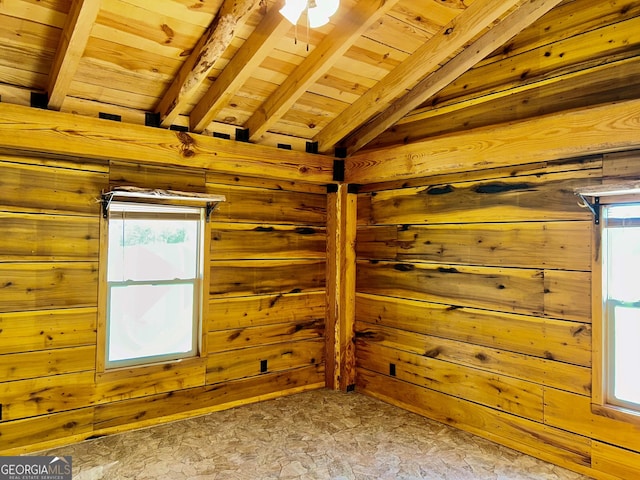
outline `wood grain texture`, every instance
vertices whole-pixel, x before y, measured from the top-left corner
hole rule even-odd
[[[640,70],[634,56],[629,58],[613,59],[607,63],[595,62],[591,65],[579,65],[577,70],[560,75],[548,75],[530,78],[508,89],[498,89],[479,97],[472,96],[467,99],[453,99],[449,102],[438,103],[436,98],[432,107],[418,109],[405,117],[390,129],[379,136],[366,147],[370,149],[386,147],[400,143],[412,143],[419,140],[492,125],[503,121],[508,117],[512,121],[525,120],[564,111],[617,102],[637,99],[635,93],[640,83]]]
[[[237,32],[249,19],[252,12],[260,6],[260,2],[256,0],[225,0],[220,8],[215,20],[208,29],[206,34],[201,37],[188,58],[183,64],[171,85],[157,106],[156,111],[160,113],[161,123],[164,127],[169,127],[177,115],[184,109],[185,103],[190,101],[212,70],[215,64],[231,44],[235,37]]]
[[[3,420],[14,420],[91,406],[95,402],[94,387],[94,371],[89,371],[57,375],[0,383],[0,394],[3,400]]]
[[[245,223],[264,224],[293,224],[301,226],[311,226],[324,227],[326,220],[326,204],[325,195],[313,193],[282,191],[211,184],[207,184],[207,193],[224,195],[226,199],[213,213],[211,219],[217,222]]]
[[[329,183],[332,179],[332,159],[323,156],[227,141],[215,138],[133,125],[124,126],[107,120],[85,118],[58,112],[42,111],[1,103],[0,108],[0,143],[2,150],[24,154],[57,155],[103,159],[131,160],[142,159],[148,164],[181,166],[186,165],[226,173],[231,171],[252,176],[305,180],[310,182]]]
[[[591,365],[591,325],[572,322],[547,319],[526,315],[510,314],[474,308],[456,308],[448,305],[362,294],[358,294],[356,298],[357,320],[363,322],[401,330],[403,335],[420,334],[465,342],[477,346],[485,346],[542,358],[579,365],[587,367]]]
[[[389,348],[378,344],[368,344],[360,343],[357,358],[358,367],[384,375],[389,375],[390,365],[393,365],[393,376],[403,381],[480,404],[526,417],[541,422],[543,415],[542,396],[543,390],[541,386],[510,377],[498,375],[470,367],[441,360],[441,359]]]
[[[12,421],[3,421],[0,425],[0,431],[2,438],[2,454],[22,454],[35,449],[42,449],[63,444],[72,440],[80,441],[91,435],[94,414],[92,406],[80,409],[22,420]]]
[[[288,341],[295,341],[317,339],[323,336],[324,328],[324,320],[315,320],[311,321],[295,321],[290,323],[286,323],[226,330],[213,331],[208,333],[207,338],[208,353],[215,353],[238,349],[254,347],[260,345],[271,345]]]
[[[0,162],[3,174],[2,187],[0,191],[0,205],[6,210],[21,212],[48,213],[61,213],[81,215],[99,215],[99,205],[96,200],[99,196],[102,189],[108,186],[106,175],[96,172],[58,168],[47,166],[5,162]]]
[[[615,445],[640,453],[640,425],[611,418],[593,413],[591,407],[591,397],[572,394],[547,387],[545,391],[545,424],[565,429],[607,443],[612,441],[612,432],[615,432]]]
[[[599,182],[591,171],[520,177],[499,180],[443,184],[384,191],[373,194],[369,204],[365,201],[363,205],[367,210],[361,209],[360,214],[369,214],[359,222],[379,225],[384,224],[493,223],[558,220],[591,220],[590,211],[580,207],[573,192],[573,188]]]
[[[94,416],[95,406],[116,408],[125,403],[133,408],[119,421],[114,421],[106,431],[120,431],[266,398],[324,386],[325,248],[326,187],[307,189],[293,187],[287,190],[277,187],[279,180],[258,180],[242,185],[248,177],[214,173],[200,166],[180,167],[118,159],[96,161],[50,156],[40,158],[4,155],[0,160],[3,170],[0,216],[6,234],[0,259],[0,360],[3,434],[0,450],[22,452],[85,438],[104,428]],[[98,298],[100,264],[106,257],[105,227],[96,198],[102,189],[122,185],[204,192],[213,185],[206,182],[208,178],[234,178],[225,188],[232,191],[233,204],[218,221],[206,224],[206,252],[214,252],[213,261],[205,260],[208,268],[204,284],[221,286],[220,295],[206,297],[201,355],[180,362],[103,371],[100,365],[104,352],[104,315]],[[138,407],[175,396],[182,398],[157,415],[147,414]],[[229,383],[252,375],[247,366],[260,367],[262,359],[267,361],[266,373],[259,371],[255,380],[230,392]],[[26,431],[21,441],[6,424],[19,425]],[[219,262],[211,245],[214,236],[221,245]],[[51,432],[39,421],[44,418],[52,422]],[[225,391],[214,403],[210,392]],[[68,412],[62,425],[55,419]],[[203,389],[209,380],[216,388]],[[73,413],[82,427],[75,428]],[[236,341],[229,344],[228,337],[236,335]],[[42,436],[36,439],[35,429],[42,431]]]
[[[592,463],[595,470],[604,472],[622,478],[633,478],[637,473],[640,468],[640,453],[633,452],[604,443],[595,441],[592,445]]]
[[[104,405],[95,407],[94,425],[96,433],[103,434],[116,432],[178,418],[188,412],[190,416],[198,412],[204,413],[253,402],[263,399],[320,387],[324,385],[324,373],[322,367],[312,366],[233,381],[220,385],[213,385],[189,389]]]
[[[81,346],[77,347],[8,354],[0,356],[0,377],[5,381],[12,381],[61,374],[71,373],[95,369],[95,346]]]
[[[99,221],[98,215],[87,217],[37,214],[0,213],[0,222],[4,234],[0,238],[0,262],[21,260],[44,261],[62,260],[89,261],[96,261],[98,255]]]
[[[325,291],[304,293],[278,294],[245,297],[211,298],[209,302],[209,315],[206,325],[208,331],[215,331],[282,323],[291,323],[295,321],[312,322],[324,319],[326,306]]]
[[[214,261],[210,263],[211,276],[209,288],[209,295],[222,297],[267,294],[278,294],[308,292],[323,290],[325,286],[325,260],[241,260],[239,261]]]
[[[507,90],[529,82],[534,78],[541,78],[566,75],[593,66],[635,56],[640,37],[638,33],[639,17],[623,18],[619,21],[593,28],[563,39],[513,54],[497,57],[478,66],[464,78],[460,78],[446,87],[439,95],[439,101],[445,102],[455,96],[459,100],[474,97],[480,97],[498,90]]]
[[[326,329],[325,333],[326,345],[326,382],[328,388],[345,391],[354,385],[356,375],[354,333],[356,278],[355,249],[357,202],[357,194],[349,192],[349,187],[343,184],[338,186],[337,191],[327,194],[327,256],[326,260],[327,296]]]
[[[279,12],[282,2],[268,10],[263,19],[249,37],[243,44],[220,75],[198,102],[191,112],[190,117],[191,131],[202,132],[216,116],[234,97],[260,64],[265,61],[271,51],[283,35],[291,29],[291,24]]]
[[[489,439],[523,452],[527,452],[545,460],[580,471],[587,474],[590,463],[590,442],[588,438],[551,427],[516,416],[501,412],[444,394],[386,376],[377,375],[365,370],[360,370],[358,378],[358,389],[375,397],[409,410]]]
[[[385,226],[359,227],[357,239],[357,252],[360,259],[388,259],[400,261],[421,261],[477,265],[559,269],[588,271],[591,267],[591,229],[594,222],[586,221],[571,222],[541,222],[464,224]]]
[[[394,102],[374,118],[364,124],[350,134],[342,143],[350,153],[354,153],[366,145],[386,130],[394,125],[407,114],[434,96],[443,88],[447,86],[494,50],[497,45],[502,45],[557,5],[562,0],[552,0],[544,2],[533,0],[519,5],[516,10],[484,32],[485,33],[468,45],[451,60],[421,80],[406,94]]]
[[[172,363],[144,365],[132,368],[126,368],[110,371],[96,373],[93,391],[95,404],[111,403],[133,398],[145,397],[156,394],[181,390],[204,385],[205,380],[206,362],[203,358],[195,357],[186,359],[180,362]]]
[[[485,308],[505,312],[516,312],[528,314],[542,314],[544,309],[544,272],[540,270],[532,270],[428,264],[359,261],[357,271],[357,292],[417,300],[430,301],[452,305]]]
[[[298,258],[326,258],[326,239],[325,228],[319,227],[259,225],[211,223],[211,247],[210,260],[285,258],[293,259]]]
[[[327,36],[283,82],[252,116],[245,122],[244,127],[249,129],[251,139],[256,140],[284,115],[305,91],[327,72],[334,62],[343,55],[350,47],[372,24],[386,13],[396,4],[398,0],[366,0],[357,3],[350,11],[340,17],[331,36]]]
[[[498,348],[480,346],[464,341],[450,340],[437,336],[420,334],[358,321],[356,325],[356,333],[357,341],[356,356],[359,360],[361,351],[375,347],[382,346],[428,358],[435,358],[454,365],[480,369],[484,371],[506,376],[532,384],[549,386],[580,394],[589,394],[591,390],[590,371],[588,367],[583,367]],[[438,390],[448,387],[446,379],[441,387],[436,384],[430,388]],[[382,375],[390,374],[389,368],[376,370]],[[453,391],[454,396],[463,396]],[[416,383],[410,379],[405,380]]]
[[[122,186],[130,186],[144,188],[162,189],[202,193],[205,191],[205,182],[206,174],[205,170],[201,169],[185,167],[177,168],[166,167],[142,164],[138,162],[129,162],[111,161],[109,167],[109,183],[111,187]]]
[[[67,94],[78,64],[84,52],[91,30],[100,10],[100,2],[79,0],[72,2],[70,11],[67,17],[49,76],[49,82],[47,90],[49,94],[48,108],[59,110]]]
[[[64,308],[93,307],[97,306],[97,262],[71,262],[67,263],[14,263],[0,264],[0,277],[3,281],[0,285],[0,312],[10,312]]]
[[[210,354],[207,358],[207,367],[206,384],[212,384],[255,376],[313,365],[321,364],[324,360],[324,340],[320,338],[306,341],[289,342],[251,348],[240,351],[232,351]]]
[[[315,184],[300,182],[294,180],[276,179],[271,179],[263,177],[244,177],[239,175],[228,173],[224,173],[206,172],[206,182],[210,184],[262,188],[270,190],[280,190],[321,194],[326,194],[326,185],[322,184]]]
[[[59,310],[48,310],[0,313],[0,353],[4,354],[35,351],[95,344],[96,314],[96,307],[86,308],[67,308]]]
[[[386,148],[371,152],[363,152],[353,156],[347,161],[346,181],[354,183],[367,183],[398,179],[406,179],[442,173],[447,173],[537,162],[588,154],[612,152],[635,147],[640,123],[640,100],[630,100],[590,108],[580,109],[492,127],[475,129],[464,133],[440,137],[404,146]]]
[[[482,31],[489,27],[510,9],[521,2],[510,1],[478,0],[472,4],[423,44],[408,58],[346,109],[318,134],[313,139],[319,143],[319,150],[325,152],[354,129],[350,125],[360,125],[377,113],[385,109],[393,100],[412,87],[423,78],[435,70],[459,49],[463,47]],[[366,183],[357,181],[353,183]]]

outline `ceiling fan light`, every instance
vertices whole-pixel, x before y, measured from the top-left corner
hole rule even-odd
[[[310,8],[310,12],[317,9],[317,10],[321,15],[326,17],[330,17],[337,12],[339,5],[339,0],[315,0],[316,6],[315,8]]]
[[[307,10],[310,28],[315,28],[323,26],[329,22],[329,18],[336,12],[339,6],[339,0],[286,0],[284,6],[280,9],[280,13],[289,21],[293,24],[297,24],[303,12]]]
[[[326,25],[329,21],[329,17],[324,15],[323,13],[313,12],[313,9],[309,9],[309,26],[312,28],[317,28]]]
[[[307,4],[307,0],[286,0],[284,6],[280,9],[280,13],[290,22],[294,25],[297,23],[302,13],[305,9]]]

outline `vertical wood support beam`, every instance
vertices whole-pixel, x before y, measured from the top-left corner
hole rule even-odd
[[[355,249],[357,206],[357,194],[347,184],[329,185],[327,200],[327,309],[325,332],[326,387],[330,389],[346,391],[351,389],[355,383],[355,335],[354,331],[355,315],[355,280],[356,276]]]

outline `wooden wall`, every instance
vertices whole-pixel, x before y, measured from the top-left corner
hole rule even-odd
[[[640,468],[640,426],[591,413],[592,316],[591,311],[591,265],[594,222],[591,213],[578,205],[573,189],[577,186],[640,175],[640,151],[509,165],[509,157],[486,155],[502,165],[497,168],[482,168],[482,154],[468,159],[476,164],[463,173],[455,160],[440,163],[442,174],[363,185],[358,196],[356,311],[357,390],[554,463],[602,479],[635,478]],[[364,154],[354,162],[383,166],[374,153]],[[403,148],[398,148],[396,165],[410,165]],[[406,147],[419,152],[420,143]],[[394,152],[383,152],[387,160]]]
[[[324,362],[326,185],[285,180],[245,177],[206,168],[165,166],[122,160],[68,160],[7,154],[0,156],[0,222],[3,228],[0,243],[0,454],[25,452],[249,402],[324,386]],[[205,344],[202,358],[168,365],[163,369],[142,366],[104,375],[96,372],[98,288],[101,224],[99,193],[111,185],[131,185],[223,194],[228,200],[215,211],[207,228],[211,238],[208,313],[204,320]],[[104,122],[105,130],[121,127]],[[36,133],[30,148],[38,148]],[[103,142],[104,154],[108,156],[109,145]],[[98,152],[102,146],[98,141],[93,148]],[[165,131],[169,139],[177,136]],[[253,161],[259,169],[260,158]]]

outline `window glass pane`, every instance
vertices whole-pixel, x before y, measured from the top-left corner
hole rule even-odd
[[[108,281],[180,279],[192,279],[197,275],[198,265],[198,247],[199,221],[191,220],[159,220],[129,219],[125,216],[124,220],[114,219],[109,222],[109,252]]]
[[[607,228],[608,274],[607,297],[628,302],[640,301],[640,285],[637,280],[637,273],[640,269],[640,227]]]
[[[107,358],[110,362],[128,359],[185,353],[195,351],[195,343],[193,323],[194,315],[194,284],[188,284],[114,286],[110,288],[109,317],[109,340]]]
[[[629,204],[627,205],[612,205],[607,208],[607,218],[624,219],[633,219],[640,218],[640,204]]]
[[[640,309],[616,306],[615,309],[614,338],[614,394],[617,399],[629,402],[640,404],[640,382],[638,378],[638,369],[640,365],[640,350],[637,343],[640,338]]]
[[[172,205],[155,205],[139,203],[112,202],[109,211],[109,237],[107,271],[108,285],[106,366],[110,368],[179,359],[197,355],[200,324],[201,285],[203,246],[201,239],[203,224],[202,208]]]

